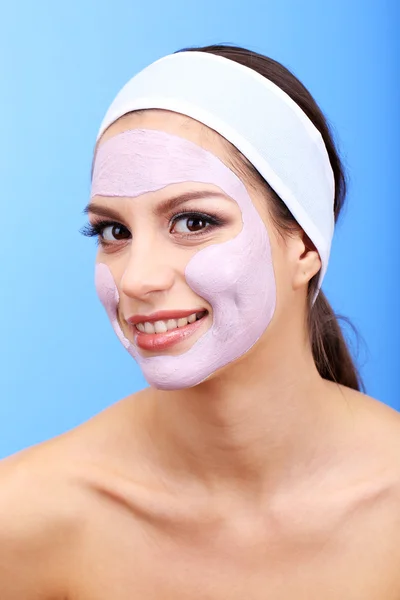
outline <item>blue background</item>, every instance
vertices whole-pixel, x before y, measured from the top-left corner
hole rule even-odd
[[[352,346],[370,395],[400,409],[398,374],[399,366],[399,202],[398,181],[399,157],[398,10],[396,1],[338,0],[215,1],[160,0],[144,3],[137,0],[70,0],[66,2],[19,0],[3,3],[0,27],[1,84],[1,227],[0,364],[0,457],[60,433],[76,425],[145,384],[138,368],[118,341],[95,294],[93,274],[96,246],[77,232],[86,221],[80,212],[88,201],[92,152],[98,127],[111,100],[128,79],[151,61],[185,46],[227,42],[243,45],[275,58],[294,71],[314,95],[332,124],[351,179],[347,208],[337,232],[324,289],[335,310],[351,318],[365,340],[357,353],[356,343]]]

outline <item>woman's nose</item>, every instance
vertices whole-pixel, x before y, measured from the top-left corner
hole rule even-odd
[[[172,287],[174,280],[174,270],[164,254],[158,250],[148,248],[146,251],[141,253],[132,251],[124,272],[120,282],[121,292],[131,297],[140,298],[147,296],[154,292],[164,292],[168,290]]]

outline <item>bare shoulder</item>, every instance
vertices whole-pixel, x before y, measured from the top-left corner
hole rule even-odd
[[[104,488],[118,461],[114,457],[126,454],[125,440],[130,438],[132,423],[135,419],[131,413],[136,399],[132,396],[118,402],[77,427],[61,435],[15,454],[0,461],[0,578],[1,600],[37,600],[68,598],[66,581],[74,569],[75,550],[81,544],[88,519],[93,516],[99,505],[97,501],[98,490]]]
[[[366,394],[347,388],[342,388],[343,396],[347,406],[354,436],[359,445],[360,453],[364,454],[372,468],[378,467],[382,474],[386,473],[388,477],[393,483],[393,491],[397,491],[400,484],[400,413],[388,405]]]
[[[355,431],[359,430],[359,452],[364,454],[365,473],[369,476],[369,487],[371,494],[366,496],[365,505],[371,507],[370,517],[368,524],[375,532],[375,544],[378,548],[381,543],[387,552],[385,561],[388,569],[387,581],[393,580],[396,591],[396,599],[400,589],[400,433],[400,413],[393,408],[370,396],[354,391],[347,391],[350,404],[354,410]]]
[[[27,600],[64,599],[68,596],[65,591],[69,565],[73,558],[73,550],[78,540],[84,519],[85,510],[82,491],[75,465],[76,457],[71,461],[68,449],[70,444],[67,434],[29,448],[0,461],[0,578],[1,600]]]
[[[372,436],[371,442],[381,440],[379,446],[385,454],[388,451],[387,458],[391,458],[396,461],[400,459],[400,412],[375,398],[358,391],[341,386],[344,398],[348,405],[349,411],[353,413],[354,417],[354,422],[359,424],[360,430]]]
[[[376,506],[382,509],[382,519],[386,520],[391,528],[391,534],[395,539],[400,551],[400,413],[393,408],[370,396],[347,388],[343,388],[344,397],[347,403],[352,424],[350,429],[353,441],[352,450],[352,455],[349,459],[350,464],[354,459],[354,468],[363,475],[371,490],[372,497],[376,497]]]

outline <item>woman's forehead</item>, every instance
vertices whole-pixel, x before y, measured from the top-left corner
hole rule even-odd
[[[147,109],[131,112],[121,117],[110,126],[104,133],[100,139],[98,146],[99,147],[106,141],[112,137],[131,129],[152,129],[161,131],[181,137],[211,152],[228,164],[229,154],[228,147],[230,144],[219,134],[205,125],[185,115],[166,110],[156,109]]]
[[[136,129],[144,129],[164,132],[182,138],[211,153],[223,163],[243,183],[257,208],[265,213],[265,205],[264,190],[260,190],[258,183],[255,187],[253,179],[246,169],[246,160],[242,163],[240,159],[241,154],[232,144],[211,128],[185,115],[166,110],[156,109],[147,109],[132,112],[122,116],[107,129],[99,140],[96,151],[108,140],[120,134]],[[96,153],[93,162],[94,167]]]
[[[182,138],[191,142],[213,154],[227,166],[243,183],[254,200],[259,194],[264,195],[264,190],[259,190],[259,182],[255,182],[250,172],[246,167],[247,161],[233,145],[217,132],[196,120],[182,114],[167,110],[159,109],[146,109],[132,112],[122,116],[108,127],[99,140],[95,148],[91,171],[93,176],[94,166],[98,149],[108,140],[117,135],[133,129],[146,129],[162,131]]]
[[[121,196],[136,196],[162,188],[170,184],[189,181],[207,184],[217,184],[229,197],[235,197],[236,194],[245,192],[245,186],[230,168],[212,152],[181,136],[156,129],[130,128],[104,141],[98,148],[92,182],[92,195]]]

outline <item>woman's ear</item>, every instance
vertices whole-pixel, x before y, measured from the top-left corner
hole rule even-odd
[[[314,276],[320,270],[322,265],[321,260],[315,246],[307,235],[303,230],[299,230],[298,234],[293,237],[290,243],[291,247],[291,256],[294,268],[293,273],[292,287],[295,290],[307,285]]]

